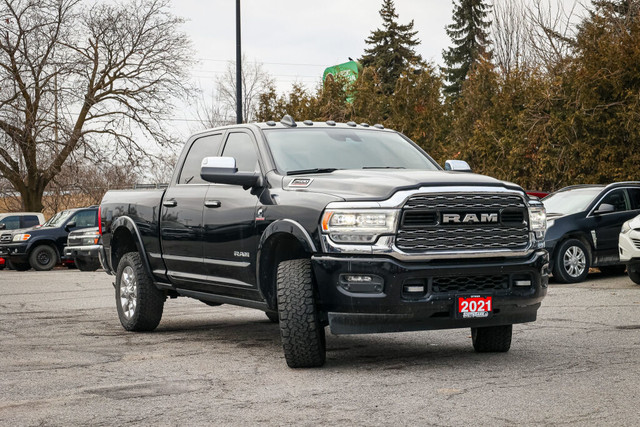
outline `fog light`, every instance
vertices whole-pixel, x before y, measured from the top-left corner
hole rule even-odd
[[[341,274],[339,277],[339,285],[345,290],[352,293],[382,293],[384,285],[384,281],[382,277],[376,275],[362,274]]]
[[[522,287],[527,287],[531,286],[531,281],[529,280],[515,280],[514,283],[515,286]]]
[[[424,293],[425,289],[424,286],[412,285],[405,285],[403,291],[406,293]]]

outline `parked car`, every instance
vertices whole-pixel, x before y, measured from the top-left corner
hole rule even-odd
[[[45,220],[43,213],[33,212],[14,212],[12,213],[0,213],[0,231],[27,228],[43,224]],[[4,269],[7,264],[6,260],[0,256],[0,269]]]
[[[16,212],[14,213],[0,213],[0,230],[9,230],[27,228],[43,224],[45,220],[43,213],[33,212]]]
[[[92,227],[77,230],[69,233],[66,247],[64,249],[64,256],[68,259],[73,260],[77,268],[82,271],[94,271],[100,268],[99,253],[101,245],[101,238],[98,227]]]
[[[546,192],[534,191],[526,191],[527,194],[531,196],[537,197],[541,199],[549,195],[550,194]]]
[[[619,235],[619,250],[620,260],[626,264],[627,271],[628,275],[635,284],[640,284],[640,216],[636,216],[622,225],[621,232]]]
[[[591,267],[598,267],[603,273],[623,273],[625,267],[618,254],[618,236],[624,222],[640,214],[640,182],[620,182],[607,185],[583,185],[566,187],[541,200],[547,209],[547,231],[545,239],[545,246],[550,255],[550,266],[557,281],[567,283],[574,283],[584,281]]]
[[[0,234],[0,257],[7,258],[15,269],[21,271],[27,270],[31,267],[40,271],[51,270],[57,263],[66,261],[64,250],[69,232],[78,229],[97,226],[97,205],[85,208],[71,209],[59,212],[39,228],[18,229]]]

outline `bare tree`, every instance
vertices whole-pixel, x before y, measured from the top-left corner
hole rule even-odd
[[[531,23],[527,18],[527,12],[521,0],[502,0],[494,2],[493,11],[492,33],[493,45],[493,59],[503,74],[508,75],[514,70],[518,69],[529,63],[531,58],[528,38],[531,31]]]
[[[104,2],[86,8],[81,0],[3,0],[0,4],[0,137],[0,174],[21,194],[23,209],[39,212],[43,207],[42,199],[45,188],[60,172],[72,153],[82,153],[92,160],[107,152],[107,158],[124,157],[133,165],[146,155],[149,147],[138,141],[143,138],[161,145],[170,144],[171,139],[163,127],[163,119],[171,112],[174,100],[188,93],[187,80],[192,56],[189,39],[178,30],[183,20],[168,13],[169,0],[128,0],[122,3]]]
[[[527,17],[530,24],[528,42],[540,66],[548,69],[562,63],[570,54],[575,44],[575,22],[578,11],[584,8],[577,0],[568,3],[560,0],[533,0],[533,4],[527,8]]]
[[[243,97],[242,101],[243,113],[243,122],[247,123],[255,120],[260,94],[266,92],[271,85],[274,84],[272,77],[264,70],[262,64],[255,61],[252,63],[247,61],[243,54],[242,63],[242,81]],[[236,114],[236,75],[235,62],[229,62],[225,72],[217,81],[217,89],[220,103],[223,109],[226,113],[233,112],[231,116],[235,118]]]

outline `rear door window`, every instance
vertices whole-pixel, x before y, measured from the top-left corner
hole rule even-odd
[[[22,224],[21,223],[21,228],[27,228],[32,227],[40,224],[38,217],[34,215],[25,215],[27,216],[23,216],[21,220]]]
[[[627,189],[629,196],[632,210],[636,210],[640,209],[640,189],[632,188],[628,188],[630,189]]]
[[[210,135],[199,138],[192,144],[187,155],[177,184],[198,184],[207,183],[200,176],[200,172],[202,161],[205,157],[217,156],[222,142],[222,133]]]

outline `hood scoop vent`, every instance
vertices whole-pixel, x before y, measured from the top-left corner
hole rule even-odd
[[[290,182],[288,186],[290,187],[305,188],[309,187],[313,180],[313,178],[295,178]]]

